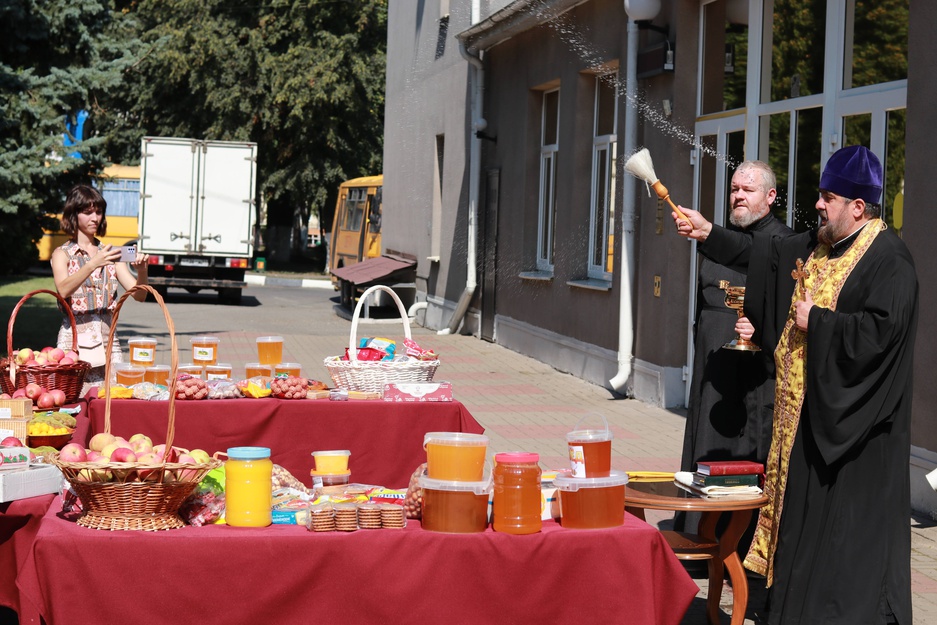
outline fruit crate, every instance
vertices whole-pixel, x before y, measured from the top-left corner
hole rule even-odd
[[[7,340],[7,357],[0,361],[0,387],[2,391],[11,395],[18,389],[24,388],[30,383],[35,383],[49,390],[58,389],[64,392],[66,403],[73,403],[79,400],[85,377],[91,366],[88,362],[80,360],[72,364],[36,365],[17,364],[13,355],[13,329],[18,312],[26,301],[37,294],[43,293],[51,295],[58,300],[60,309],[67,313],[72,329],[72,350],[78,353],[77,339],[78,335],[75,317],[69,304],[57,293],[50,290],[40,289],[28,293],[21,298],[13,310],[8,323]]]

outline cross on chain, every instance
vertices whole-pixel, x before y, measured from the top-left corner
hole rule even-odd
[[[798,258],[796,261],[796,269],[792,270],[791,274],[792,278],[796,280],[801,289],[804,290],[804,279],[809,276],[809,273],[804,270],[804,263],[802,259]]]

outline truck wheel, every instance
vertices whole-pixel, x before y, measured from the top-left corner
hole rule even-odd
[[[168,287],[164,285],[151,285],[164,300],[167,298]],[[156,302],[155,298],[150,294],[148,293],[145,302]]]
[[[242,289],[238,288],[223,288],[219,290],[219,300],[223,303],[234,305],[238,305],[241,303],[242,295]]]
[[[185,287],[185,289],[188,293],[195,294],[196,294],[201,290],[200,287]]]

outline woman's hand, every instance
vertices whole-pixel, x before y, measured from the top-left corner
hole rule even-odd
[[[90,263],[96,268],[114,264],[120,261],[121,251],[119,247],[116,248],[110,245],[104,245],[98,249],[94,256],[90,258]]]

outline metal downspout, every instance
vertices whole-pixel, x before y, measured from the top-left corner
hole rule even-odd
[[[623,179],[622,194],[622,231],[623,235],[621,257],[620,283],[619,324],[618,373],[608,381],[615,391],[622,392],[632,375],[634,332],[632,288],[634,281],[634,255],[635,207],[635,178],[630,175],[623,175],[618,178]],[[627,28],[628,35],[626,69],[626,89],[627,111],[625,121],[624,149],[619,159],[625,159],[635,151],[637,132],[637,113],[633,104],[636,98],[637,85],[636,70],[638,47],[638,28],[634,20],[629,17]]]
[[[476,132],[486,129],[487,121],[481,116],[484,75],[483,63],[477,54],[473,55],[466,48],[464,42],[460,41],[459,46],[460,54],[469,62],[473,69],[471,111],[472,127],[470,147],[468,226],[466,257],[467,269],[466,285],[447,328],[439,331],[438,334],[451,334],[457,332],[467,311],[477,286],[476,251],[478,201],[480,188],[481,141]]]

